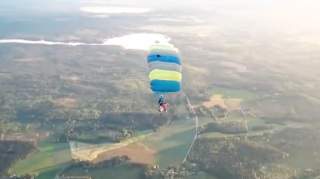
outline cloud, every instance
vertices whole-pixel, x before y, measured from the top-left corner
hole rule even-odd
[[[90,45],[85,43],[79,42],[57,42],[42,40],[38,40],[34,41],[32,40],[16,39],[0,39],[0,44],[7,44],[11,43],[22,44],[32,44],[49,45],[62,45],[73,46],[86,45]]]
[[[133,14],[146,13],[152,11],[148,8],[131,7],[117,6],[85,6],[87,7],[82,7],[79,9],[83,12],[97,14],[124,14],[122,13]]]
[[[163,43],[169,43],[170,39],[170,38],[162,34],[152,33],[138,33],[136,34],[131,34],[119,37],[117,37],[105,40],[104,44],[107,45],[113,45],[120,46],[126,49],[133,49],[144,50],[148,50],[150,46],[156,42]]]
[[[0,39],[0,44],[21,44],[42,45],[53,45],[74,46],[119,46],[124,48],[125,49],[144,50],[148,50],[150,46],[156,42],[163,43],[169,43],[171,39],[167,36],[162,34],[154,33],[132,33],[134,34],[130,34],[122,36],[103,40],[102,43],[95,43],[73,42],[64,42],[40,40],[36,40],[14,39]]]

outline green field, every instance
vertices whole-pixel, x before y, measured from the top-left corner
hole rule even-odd
[[[147,138],[144,142],[146,145],[153,149],[157,152],[156,157],[156,163],[162,168],[168,167],[170,165],[176,165],[181,163],[184,158],[187,151],[193,139],[194,135],[194,121],[191,119],[180,119],[182,120],[172,122],[170,125],[164,126],[158,131],[154,134]]]
[[[49,169],[44,171],[37,176],[36,179],[44,179],[55,178],[56,175],[63,170],[63,168],[69,165],[69,163],[65,163],[67,164],[58,165],[54,167],[52,167]]]
[[[18,161],[18,162],[13,165],[10,170],[11,173],[16,173],[17,175],[21,175],[29,173],[30,174],[35,174],[37,175],[43,172],[50,171],[54,170],[59,164],[59,167],[71,161],[71,158],[69,149],[69,145],[66,143],[53,143],[47,140],[40,143],[38,147],[38,150],[28,155],[26,159]]]
[[[81,167],[74,168],[68,169],[63,173],[66,176],[91,176],[92,178],[101,179],[103,178],[122,179],[128,178],[133,179],[138,179],[142,178],[144,172],[143,168],[131,165],[123,164],[122,165],[118,165],[113,167],[105,168],[106,167],[100,168],[92,168],[84,169]]]

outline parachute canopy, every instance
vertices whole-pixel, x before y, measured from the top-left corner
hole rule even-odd
[[[178,51],[173,45],[169,44],[155,44],[150,47],[150,50],[147,58],[149,69],[149,74],[150,84],[151,90],[155,93],[175,93],[181,91],[181,82],[182,78],[181,69],[181,62]]]

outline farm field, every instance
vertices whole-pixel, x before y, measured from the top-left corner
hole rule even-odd
[[[10,171],[16,174],[21,175],[29,173],[35,174],[37,175],[43,172],[49,171],[49,170],[57,168],[57,166],[66,164],[70,162],[71,160],[71,156],[70,152],[69,145],[65,143],[59,144],[53,143],[49,141],[44,141],[39,144],[38,149],[38,150],[30,154],[26,157],[26,159],[16,162]],[[32,163],[32,165],[29,164]]]

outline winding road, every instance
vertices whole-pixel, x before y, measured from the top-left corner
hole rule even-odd
[[[183,159],[182,163],[185,163],[194,145],[196,140],[197,140],[198,136],[198,130],[199,122],[198,117],[195,110],[194,109],[194,108],[190,101],[189,97],[185,94],[186,99],[188,107],[189,110],[192,115],[193,119],[195,123],[195,134],[192,142],[189,147],[184,159]]]

